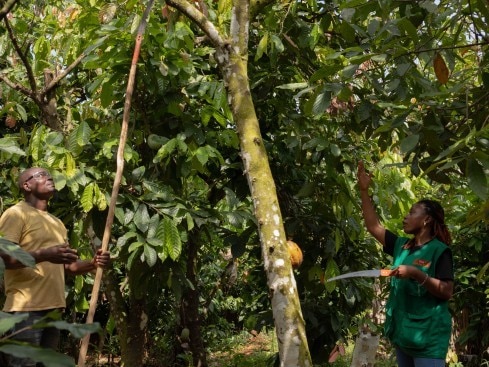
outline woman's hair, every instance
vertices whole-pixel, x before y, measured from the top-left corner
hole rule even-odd
[[[444,210],[440,203],[436,201],[427,199],[419,200],[417,204],[422,204],[426,213],[431,217],[433,221],[433,225],[431,227],[431,235],[435,236],[441,241],[448,245],[452,242],[451,236],[447,227],[445,223],[445,215]]]

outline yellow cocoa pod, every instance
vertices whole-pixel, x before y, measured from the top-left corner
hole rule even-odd
[[[290,240],[287,241],[288,247],[288,251],[290,256],[290,260],[293,268],[296,269],[302,264],[303,258],[303,254],[300,248],[294,241]]]

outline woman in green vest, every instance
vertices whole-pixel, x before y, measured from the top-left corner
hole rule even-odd
[[[384,327],[385,334],[395,347],[398,367],[444,367],[451,333],[451,316],[448,309],[448,300],[452,297],[454,285],[454,277],[452,253],[448,246],[451,242],[451,237],[444,220],[444,210],[438,202],[430,200],[422,200],[413,205],[403,221],[403,231],[411,237],[399,237],[385,228],[380,222],[368,192],[372,179],[365,169],[362,161],[358,163],[358,179],[363,215],[367,229],[383,246],[383,251],[393,257],[391,288],[386,307],[386,319]]]

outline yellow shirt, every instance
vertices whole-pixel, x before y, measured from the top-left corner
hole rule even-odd
[[[16,311],[31,311],[46,310],[56,308],[64,308],[66,304],[65,295],[64,265],[47,262],[40,262],[34,268],[8,269],[4,272],[6,299],[3,310],[7,312]],[[36,209],[23,201],[6,210],[0,219],[0,233],[5,239],[18,244],[26,251],[32,251],[65,243],[67,236],[67,231],[62,221],[47,212]]]

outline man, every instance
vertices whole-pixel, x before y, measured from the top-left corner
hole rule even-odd
[[[29,313],[28,319],[16,325],[14,329],[19,330],[34,323],[49,313],[55,310],[63,311],[66,306],[65,295],[65,273],[74,275],[87,273],[107,265],[110,259],[110,253],[99,250],[91,261],[78,260],[77,251],[69,247],[67,240],[67,230],[62,221],[48,212],[48,202],[56,191],[53,179],[46,169],[34,167],[26,170],[20,174],[18,181],[19,187],[24,196],[24,200],[6,210],[0,219],[0,234],[6,239],[17,244],[25,251],[31,254],[37,263],[34,268],[26,267],[20,262],[6,254],[0,254],[5,263],[7,269],[4,274],[6,298],[3,311],[13,313]],[[15,339],[27,342],[47,348],[57,349],[59,338],[59,330],[55,328],[46,328],[42,329],[31,329],[15,335]],[[29,359],[10,356],[10,367],[35,367],[35,363]]]

